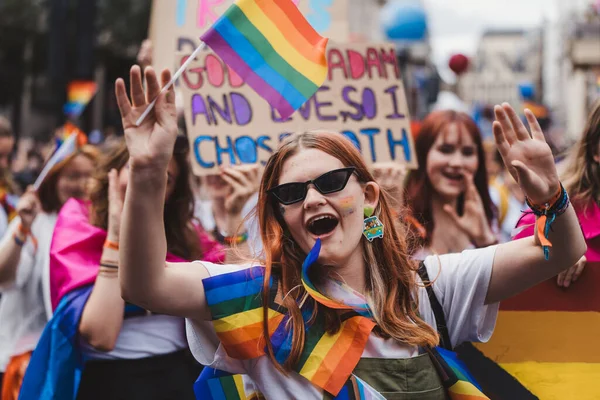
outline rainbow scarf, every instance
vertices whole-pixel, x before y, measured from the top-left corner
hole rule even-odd
[[[285,119],[306,102],[318,89],[323,83],[327,74],[327,64],[325,53],[328,39],[320,36],[311,26],[291,0],[237,0],[200,39],[208,46]]]
[[[249,269],[208,278],[203,281],[207,303],[211,312],[215,331],[229,356],[238,359],[249,359],[266,355],[266,342],[263,333],[262,291],[264,274],[264,267],[254,267]],[[370,334],[375,325],[373,321],[352,310],[350,306],[335,303],[337,308],[349,310],[341,315],[341,329],[334,335],[327,334],[324,328],[324,322],[318,315],[315,321],[309,323],[311,311],[307,305],[302,310],[307,328],[305,345],[299,361],[295,367],[295,371],[322,389],[337,396],[348,381],[361,356]],[[277,290],[277,280],[271,279],[269,283],[270,291],[270,302],[268,312],[268,326],[275,357],[282,364],[288,356],[291,348],[292,332],[287,328],[288,316],[287,310],[275,301]],[[320,242],[309,254],[305,263],[306,269],[316,261],[320,248]],[[309,280],[306,284],[313,287]],[[319,298],[324,302],[328,298]]]

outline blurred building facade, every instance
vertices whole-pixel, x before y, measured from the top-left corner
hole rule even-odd
[[[561,8],[559,26],[561,55],[559,59],[559,73],[554,83],[559,87],[560,94],[556,103],[556,108],[560,111],[564,121],[566,132],[571,139],[578,138],[584,127],[585,122],[593,104],[600,99],[600,0],[589,1],[572,3],[566,2],[560,4]]]
[[[459,78],[457,89],[462,99],[468,104],[481,104],[490,105],[499,104],[506,101],[513,105],[519,105],[521,100],[518,86],[526,81],[537,87],[536,96],[542,97],[543,93],[542,75],[543,63],[543,50],[542,31],[538,30],[527,31],[523,30],[488,30],[483,33],[476,53],[471,62],[471,67],[469,71]]]

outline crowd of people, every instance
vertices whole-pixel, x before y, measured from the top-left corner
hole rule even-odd
[[[558,164],[533,114],[525,110],[524,119],[508,104],[494,107],[493,140],[484,140],[475,121],[465,113],[442,109],[427,115],[414,139],[419,168],[408,172],[400,163],[368,166],[350,142],[336,132],[300,132],[284,140],[265,165],[222,166],[217,174],[201,177],[191,176],[188,138],[179,133],[174,91],[158,94],[171,75],[133,67],[129,81],[131,96],[120,79],[115,86],[125,137],[101,148],[85,144],[54,166],[36,190],[31,185],[44,164],[37,153],[28,154],[28,167],[20,174],[11,174],[10,161],[15,139],[9,123],[0,118],[0,377],[2,400],[57,399],[192,399],[234,393],[240,398],[344,398],[343,393],[366,391],[384,398],[444,399],[451,390],[436,359],[463,343],[487,341],[494,331],[499,302],[550,278],[566,289],[576,281],[589,261],[600,261],[600,103],[596,106],[580,139],[565,160]],[[159,97],[155,107],[140,126],[134,124],[151,99]],[[367,236],[369,226],[381,228],[378,237]]]

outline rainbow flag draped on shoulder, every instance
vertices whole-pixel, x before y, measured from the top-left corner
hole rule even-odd
[[[325,53],[328,39],[320,36],[311,26],[291,0],[237,0],[200,39],[237,73],[285,119],[306,102],[321,86],[327,75],[327,63]]]

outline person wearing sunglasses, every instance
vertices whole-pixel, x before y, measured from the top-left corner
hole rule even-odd
[[[203,399],[234,390],[245,395],[258,392],[268,399],[295,399],[351,398],[351,393],[371,392],[376,398],[445,399],[446,393],[429,352],[439,342],[435,318],[427,292],[417,275],[418,263],[410,259],[402,217],[393,217],[386,193],[381,191],[356,148],[339,133],[306,132],[290,136],[269,158],[259,187],[258,216],[265,257],[260,264],[216,265],[207,262],[165,263],[166,244],[162,220],[162,204],[166,181],[165,173],[176,130],[173,90],[159,95],[161,86],[152,68],[145,69],[147,89],[144,93],[140,68],[131,68],[132,104],[121,79],[115,86],[130,153],[130,180],[123,210],[119,276],[123,298],[149,309],[186,318],[189,345],[197,360],[217,370],[195,383],[196,396]],[[508,104],[496,108],[495,136],[506,164],[511,165],[532,206],[548,203],[546,215],[554,213],[553,229],[541,243],[553,242],[549,255],[541,249],[536,238],[425,259],[424,265],[433,281],[433,289],[445,311],[453,346],[465,340],[488,340],[493,330],[500,301],[522,291],[572,265],[585,253],[585,244],[576,217],[559,183],[552,155],[532,114],[527,115],[533,134],[532,138],[512,108]],[[376,218],[383,227],[383,236],[367,239],[364,224]],[[134,123],[148,105],[145,99],[157,98],[156,107],[139,127]],[[161,80],[163,87],[170,79],[169,71],[162,72]]]

